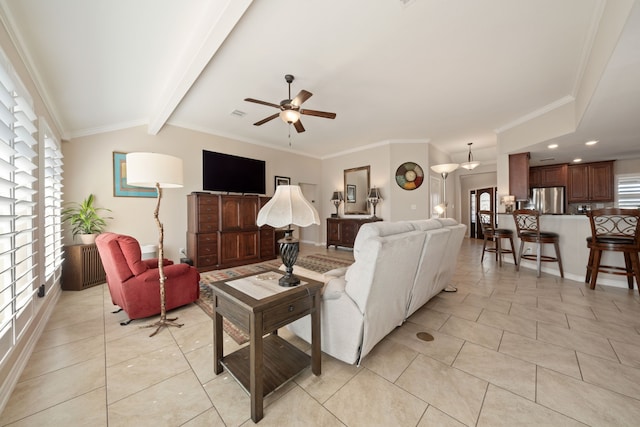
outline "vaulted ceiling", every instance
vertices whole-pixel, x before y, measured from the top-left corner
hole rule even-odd
[[[586,161],[640,153],[640,1],[616,0],[634,6],[619,29],[609,17],[607,0],[381,0],[377,1],[207,0],[0,0],[0,16],[30,69],[64,139],[144,124],[153,135],[169,124],[321,157],[388,140],[430,141],[444,151],[464,158],[469,141],[479,156],[495,156],[497,133],[578,95],[590,57],[605,32],[615,39],[608,49],[609,60],[575,132],[556,138],[562,147],[553,154],[558,161],[569,161],[579,149]],[[336,120],[302,116],[306,132],[298,133],[278,118],[258,127],[252,124],[278,111],[271,107],[243,101],[247,96],[277,104],[288,96],[284,74],[293,74],[292,96],[304,89],[314,94],[303,107],[337,113]],[[596,138],[603,152],[584,153],[584,140]],[[547,141],[539,141],[534,159],[544,157]]]

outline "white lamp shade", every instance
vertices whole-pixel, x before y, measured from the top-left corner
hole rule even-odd
[[[279,113],[280,117],[284,122],[289,123],[296,123],[300,118],[300,114],[297,110],[293,110],[287,109],[288,110],[284,110]]]
[[[470,162],[465,162],[459,165],[461,167],[468,170],[472,170],[481,164],[479,163],[481,162],[473,161],[468,161]]]
[[[162,188],[179,188],[183,186],[183,163],[182,159],[176,157],[163,154],[144,152],[136,152],[126,154],[126,176],[128,185],[143,187],[155,187],[157,183]]]
[[[431,166],[431,168],[434,172],[442,174],[443,173],[450,173],[456,170],[459,166],[459,164],[455,163],[451,163],[447,164],[440,164]]]
[[[274,195],[269,202],[266,203],[258,213],[257,222],[258,226],[268,225],[277,228],[293,225],[304,227],[314,224],[321,224],[318,213],[311,203],[305,199],[299,186],[293,185],[279,185]]]

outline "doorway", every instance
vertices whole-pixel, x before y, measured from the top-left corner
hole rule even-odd
[[[299,241],[305,243],[318,244],[319,240],[318,238],[320,229],[320,225],[313,225],[306,227],[299,227]],[[299,183],[302,192],[304,197],[313,205],[315,209],[319,212],[318,207],[316,202],[317,198],[317,184]]]
[[[486,210],[497,212],[496,197],[497,187],[488,187],[486,188],[478,189],[470,191],[470,222],[469,226],[470,230],[470,237],[480,239],[485,239],[480,226],[477,222],[477,211]]]

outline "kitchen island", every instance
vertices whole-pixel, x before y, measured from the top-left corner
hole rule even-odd
[[[558,233],[560,237],[559,244],[565,278],[577,281],[584,282],[589,253],[585,239],[591,235],[589,219],[586,215],[540,215],[540,230]],[[513,216],[509,214],[499,213],[497,219],[498,227],[514,230],[514,241],[516,252],[516,257],[520,247],[520,241],[516,235],[516,229]],[[627,288],[627,278],[623,276],[599,273],[597,281],[597,285],[606,285]],[[624,267],[624,256],[620,253],[605,251],[603,255],[601,264]],[[559,277],[560,275],[557,263],[548,263],[542,262],[542,271]],[[520,267],[536,270],[536,262],[523,259]],[[542,248],[544,254],[554,255],[553,245],[544,244]],[[530,246],[532,253],[535,253],[535,245],[525,243],[525,252]],[[512,263],[512,258],[504,257],[503,262]]]

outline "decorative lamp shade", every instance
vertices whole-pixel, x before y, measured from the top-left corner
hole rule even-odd
[[[300,118],[300,114],[297,110],[285,109],[279,113],[280,117],[284,122],[289,123],[296,123]]]
[[[460,167],[464,168],[468,170],[472,170],[481,164],[480,163],[480,162],[475,161],[471,161],[469,162],[465,162],[461,164],[460,163]]]
[[[344,192],[339,191],[335,191],[332,196],[331,201],[338,201],[342,202],[344,200],[343,193]]]
[[[183,163],[182,159],[176,157],[163,154],[144,152],[136,152],[126,154],[127,182],[128,185],[143,187],[156,187],[156,183],[161,188],[178,188],[183,187]]]
[[[379,189],[375,187],[371,188],[368,195],[368,199],[382,200],[382,198]]]
[[[310,202],[305,199],[299,186],[293,185],[279,185],[274,195],[260,210],[258,214],[257,221],[258,226],[268,225],[277,228],[293,225],[304,227],[314,224],[320,224],[319,214]]]
[[[460,168],[461,167],[468,170],[472,170],[481,164],[478,161],[474,161],[473,156],[471,152],[471,145],[474,143],[469,143],[467,144],[469,147],[468,158],[467,162],[464,162],[460,164]]]
[[[441,174],[445,173],[447,174],[452,172],[456,170],[459,166],[459,164],[455,163],[449,163],[447,164],[440,164],[431,166],[431,169],[435,172]]]

